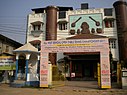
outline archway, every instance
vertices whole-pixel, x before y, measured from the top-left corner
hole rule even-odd
[[[26,55],[23,53],[19,55],[18,64],[18,71],[17,78],[19,79],[23,79],[24,81],[25,77],[25,73],[26,59]]]
[[[42,42],[41,51],[41,55],[40,72],[41,72],[40,77],[40,87],[47,87],[48,85],[48,59],[49,61],[48,56],[49,53],[53,53],[68,52],[98,52],[100,53],[100,58],[101,76],[100,80],[101,80],[100,86],[101,84],[101,88],[111,88],[110,71],[109,53],[109,47],[108,38],[100,38],[96,39],[86,39],[70,40],[65,40],[49,41],[44,41]],[[70,76],[72,73],[72,61],[70,64]]]

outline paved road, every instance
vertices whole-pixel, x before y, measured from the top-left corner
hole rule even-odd
[[[0,87],[0,95],[127,95],[127,90],[125,89],[116,89],[118,88],[103,90],[99,90],[96,85],[96,82],[64,82],[64,84],[58,85],[50,89],[38,88],[19,88],[11,87],[7,84],[1,84]],[[58,81],[57,83],[59,84]]]

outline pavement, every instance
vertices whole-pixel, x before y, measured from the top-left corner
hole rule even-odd
[[[111,89],[107,89],[101,90],[98,88],[97,83],[96,81],[63,81],[61,82],[53,82],[53,86],[50,88],[43,88],[27,87],[14,87],[9,85],[11,84],[6,84],[4,83],[0,84],[0,95],[127,95],[127,89],[119,89],[114,83]]]

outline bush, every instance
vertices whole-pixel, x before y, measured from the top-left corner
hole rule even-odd
[[[60,80],[64,81],[65,79],[64,75],[62,75],[62,72],[60,72],[57,66],[52,66],[52,80],[55,81],[60,81]]]

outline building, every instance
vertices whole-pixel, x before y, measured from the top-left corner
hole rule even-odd
[[[7,56],[11,55],[9,56],[14,56],[13,50],[15,50],[15,49],[20,47],[21,45],[22,47],[22,44],[11,39],[1,34],[0,35],[0,56],[4,56],[3,55]]]
[[[28,67],[31,63],[29,63],[28,60],[31,62],[30,59],[32,60],[36,55],[36,62],[32,63],[32,64],[34,64],[34,69],[36,69],[36,73],[35,75],[37,75],[39,56],[39,52],[41,48],[41,41],[47,41],[54,40],[54,41],[61,40],[67,40],[88,39],[95,39],[93,40],[99,39],[108,38],[109,49],[108,56],[109,57],[110,56],[110,65],[108,61],[107,59],[108,64],[104,63],[104,68],[108,68],[107,70],[108,72],[104,71],[102,72],[101,70],[101,73],[108,74],[108,79],[101,80],[101,82],[107,81],[108,85],[103,87],[106,88],[110,88],[110,66],[111,64],[111,70],[116,70],[117,68],[117,63],[122,61],[126,63],[126,36],[127,26],[126,21],[127,13],[126,15],[127,10],[126,9],[127,3],[123,1],[117,1],[112,5],[115,7],[111,8],[103,8],[93,9],[89,8],[89,5],[85,3],[81,5],[81,9],[77,9],[75,10],[71,7],[49,6],[42,8],[38,8],[32,9],[32,13],[28,14],[27,23],[27,27],[26,40],[27,44],[20,48],[14,51],[19,53],[23,53],[24,59],[26,58],[26,66],[24,64],[24,70],[26,73],[26,77],[29,74],[27,81],[31,81],[32,79],[36,81],[39,80],[31,75],[34,75],[27,70],[30,68]],[[55,53],[49,53],[49,61],[53,64],[51,65],[56,65],[59,67],[59,71],[65,74],[65,76],[69,79],[79,80],[84,80],[97,79],[98,74],[97,69],[99,63],[101,65],[102,56],[100,52],[91,52],[93,51],[87,52],[73,52],[69,51],[71,52]],[[26,48],[23,47],[29,46],[33,49],[30,50],[28,47]],[[18,70],[19,68],[17,65],[17,69],[16,71],[18,74]],[[71,74],[75,74],[74,75],[72,79]],[[35,46],[38,50],[38,51],[34,48]],[[31,46],[32,43],[34,47]],[[17,59],[20,56],[18,55]],[[26,67],[26,71],[25,70]]]
[[[110,38],[110,42],[111,52],[112,52],[114,61],[118,61],[119,59],[118,49],[117,32],[115,16],[115,12],[113,8],[109,9],[103,9],[105,8],[97,9],[88,9],[72,10],[72,8],[70,7],[58,7],[59,11],[57,13],[58,17],[57,15],[57,37],[53,40],[65,39],[68,37],[74,36],[75,35],[80,34],[81,30],[80,26],[78,26],[75,28],[71,27],[70,23],[72,23],[72,21],[75,21],[75,25],[77,22],[77,25],[81,25],[82,21],[81,19],[78,23],[78,21],[80,18],[81,16],[84,20],[86,15],[86,21],[90,23],[88,27],[89,27],[89,32],[93,34],[106,36]],[[40,40],[41,42],[41,39],[46,40],[46,24],[45,19],[46,21],[46,15],[45,8],[40,8],[38,9],[32,9],[33,13],[28,15],[28,27],[27,38],[27,42],[36,43],[36,46],[38,46],[38,45],[37,41]],[[87,18],[92,16],[95,16],[93,17],[97,19],[100,24],[101,25],[94,25],[98,23],[92,18],[89,19]],[[100,29],[102,31],[97,31]],[[74,20],[79,19],[76,21]],[[99,28],[96,27],[100,26],[99,27]],[[58,57],[60,56],[56,57],[59,59]],[[84,34],[83,32],[82,34]]]
[[[15,69],[16,66],[15,61],[15,55],[13,51],[14,50],[20,47],[21,45],[22,47],[22,44],[7,37],[1,34],[0,35],[0,76],[1,76],[0,81],[3,81],[1,79],[3,75],[2,75],[4,72],[8,72],[8,70],[15,71],[16,67]],[[8,77],[8,74],[6,73],[6,77]],[[14,75],[14,74],[15,73],[11,74]]]

